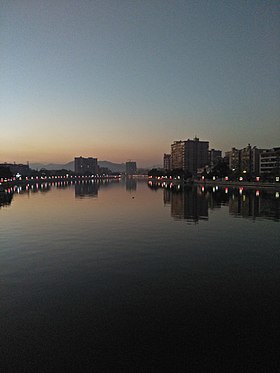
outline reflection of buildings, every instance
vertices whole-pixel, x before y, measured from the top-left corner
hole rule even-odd
[[[229,213],[236,216],[241,216],[245,218],[250,218],[255,219],[258,217],[275,220],[280,220],[280,202],[279,198],[275,198],[274,192],[268,192],[262,191],[262,194],[260,196],[259,191],[252,190],[244,192],[233,193],[229,201]]]
[[[171,204],[171,216],[176,219],[184,219],[188,221],[197,222],[200,220],[208,220],[208,208],[213,209],[217,209],[228,206],[229,214],[245,218],[254,219],[258,218],[267,219],[271,219],[276,221],[280,221],[280,197],[279,192],[263,190],[248,189],[238,188],[231,188],[203,187],[195,187],[180,191],[170,188],[163,188],[163,199],[164,205]]]
[[[13,198],[13,194],[12,193],[0,192],[0,209],[3,206],[7,206],[11,204]]]
[[[194,222],[198,222],[200,220],[208,220],[208,202],[204,195],[200,193],[198,189],[194,188],[192,189],[186,190],[183,192],[173,192],[171,195],[171,216],[177,219],[183,219]]]
[[[212,209],[221,208],[221,206],[226,205],[228,205],[229,200],[228,189],[226,189],[226,191],[222,188],[212,187],[207,190],[208,204],[209,208]]]
[[[98,195],[99,184],[95,182],[81,182],[83,183],[79,183],[75,184],[75,197],[97,197]]]
[[[164,189],[163,192],[163,197],[164,205],[171,204],[171,195],[172,193],[170,189]]]
[[[131,177],[127,178],[126,179],[126,190],[129,191],[136,191],[137,187],[137,180]]]

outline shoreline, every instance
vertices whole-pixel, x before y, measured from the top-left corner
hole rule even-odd
[[[205,181],[194,181],[195,186],[196,185],[209,186],[219,186],[232,187],[236,188],[239,187],[243,187],[255,189],[273,189],[280,190],[280,183],[257,182],[248,182],[228,181],[207,181],[203,180]]]
[[[69,177],[63,176],[48,177],[42,178],[36,177],[30,178],[11,180],[0,183],[0,192],[5,192],[5,189],[10,188],[16,186],[22,186],[40,184],[46,183],[67,182],[73,182],[73,183],[81,181],[88,181],[92,180],[98,182],[102,180],[120,180],[121,178],[120,176],[112,175],[114,176],[107,175],[109,176],[101,176],[95,177],[89,176],[67,176]]]
[[[261,189],[266,189],[280,191],[280,183],[258,182],[235,181],[207,180],[182,181],[177,179],[164,179],[150,178],[149,180],[150,182],[162,184],[163,183],[176,185],[195,186],[202,186],[207,187],[218,186],[230,188],[240,188]]]
[[[201,186],[208,187],[218,186],[230,188],[266,189],[280,191],[280,183],[256,182],[227,181],[215,180],[201,180],[187,181],[175,179],[169,179],[147,178],[147,181],[154,183],[163,184],[163,183],[168,184],[190,186]],[[5,181],[0,184],[0,192],[5,192],[6,189],[15,186],[20,186],[40,184],[44,183],[67,182],[92,181],[98,182],[102,180],[119,180],[123,177],[114,175],[112,176],[108,175],[106,176],[94,176],[96,177],[88,176],[73,176],[71,177],[61,176],[41,178],[31,178],[19,180],[20,179]]]

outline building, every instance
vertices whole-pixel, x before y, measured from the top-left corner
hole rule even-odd
[[[259,156],[259,166],[260,174],[263,175],[273,174],[274,173],[279,175],[276,176],[280,176],[279,173],[280,163],[280,147],[274,147],[276,148],[268,149],[262,149]]]
[[[256,175],[256,176],[260,174],[260,155],[267,150],[257,148],[256,146],[252,147],[249,143],[245,148],[240,149],[232,148],[232,150],[226,153],[227,158],[228,156],[229,162],[229,167],[232,171],[252,175]]]
[[[171,154],[168,154],[164,153],[163,162],[163,166],[164,170],[168,171],[171,170]]]
[[[172,145],[171,143],[171,169],[183,169],[184,165],[184,141],[174,141]]]
[[[209,164],[212,168],[218,160],[222,158],[222,151],[220,150],[212,149],[210,150],[209,151]]]
[[[137,165],[135,161],[130,161],[126,162],[126,174],[129,175],[135,175],[137,172]]]
[[[197,169],[206,166],[208,163],[208,157],[209,141],[201,141],[196,137],[192,140],[189,139],[185,141],[175,141],[171,146],[171,160],[172,169],[183,169],[184,171],[188,171],[194,174],[197,172]]]
[[[74,161],[74,165],[75,173],[83,175],[88,174],[92,174],[94,175],[98,173],[98,169],[97,158],[94,158],[90,157],[86,158],[79,156],[81,157],[75,157]]]
[[[247,147],[244,148],[240,150],[240,171],[244,173],[248,173],[251,174],[252,172],[252,149],[250,144],[248,144]]]
[[[188,170],[192,173],[196,173],[198,168],[205,167],[208,163],[208,158],[209,142],[207,141],[201,141],[196,137],[192,140],[188,140],[185,142],[184,163],[184,170]]]
[[[18,174],[22,176],[28,176],[31,174],[31,170],[28,163],[25,166],[25,164],[7,163],[2,163],[1,165],[0,163],[0,167],[5,167],[9,168],[11,172],[14,176]]]
[[[226,152],[226,156],[228,157],[229,161],[229,167],[231,171],[234,171],[239,172],[240,168],[240,151],[234,147],[228,152]]]
[[[260,149],[256,147],[253,147],[252,150],[251,160],[252,162],[252,171],[256,177],[260,175],[260,154],[262,153],[263,149]]]

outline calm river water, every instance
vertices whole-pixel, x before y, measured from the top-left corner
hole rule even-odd
[[[42,185],[16,190],[11,201],[3,201],[0,210],[0,319],[1,371],[32,372],[75,371],[110,372],[279,372],[280,302],[280,202],[279,193],[244,189],[200,188],[172,190],[133,180],[119,182]]]

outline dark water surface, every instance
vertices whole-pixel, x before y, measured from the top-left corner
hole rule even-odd
[[[70,371],[119,372],[280,372],[280,292],[280,216],[279,193],[251,190],[203,189],[169,190],[130,180],[126,182],[70,185],[62,184],[53,186],[43,185],[28,191],[18,189],[11,200],[0,207],[0,317],[1,371],[37,372]]]

